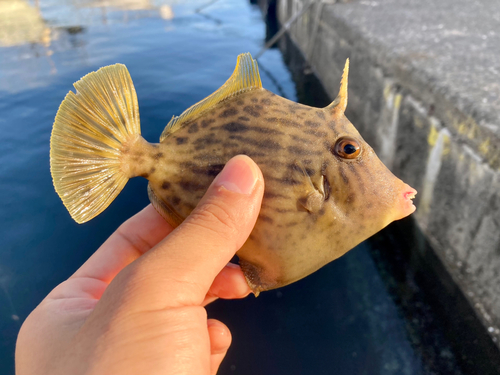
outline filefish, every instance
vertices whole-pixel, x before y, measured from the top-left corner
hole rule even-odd
[[[112,202],[130,178],[140,176],[149,180],[148,193],[151,204],[175,228],[192,212],[215,177],[233,156],[244,154],[252,158],[262,170],[265,183],[265,192],[259,216],[251,235],[237,254],[241,268],[254,294],[287,285],[308,275],[345,253],[392,222],[411,214],[415,209],[412,200],[417,192],[393,175],[384,165],[346,117],[349,59],[345,66],[338,97],[326,108],[315,108],[290,101],[262,88],[257,62],[248,53],[238,56],[236,68],[225,84],[212,94],[170,121],[156,144],[149,143],[141,137],[138,105],[135,89],[127,68],[120,64],[104,67],[85,76],[74,84],[77,93],[69,91],[57,112],[51,136],[50,164],[55,189],[74,220],[83,223],[97,216]]]

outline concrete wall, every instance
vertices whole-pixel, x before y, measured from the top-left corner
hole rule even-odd
[[[398,176],[418,190],[416,218],[420,227],[432,244],[439,257],[467,297],[498,346],[500,337],[500,138],[498,128],[500,121],[495,107],[484,105],[480,91],[490,80],[482,75],[476,92],[478,104],[473,96],[459,95],[461,81],[450,73],[460,62],[453,59],[442,61],[439,42],[434,48],[426,44],[428,36],[405,36],[405,45],[400,49],[398,35],[408,34],[408,28],[420,27],[427,14],[432,17],[432,6],[423,1],[401,0],[397,5],[391,0],[329,4],[316,2],[290,29],[289,35],[302,52],[332,98],[337,95],[341,74],[346,58],[350,58],[349,97],[347,116],[376,151],[384,163]],[[283,24],[309,0],[277,0],[278,19]],[[435,26],[439,37],[445,28],[457,33],[454,19],[448,24]],[[452,54],[474,46],[460,45],[460,40],[451,43]],[[487,92],[500,105],[500,91],[495,87]],[[410,11],[397,13],[398,7],[409,7]],[[392,27],[384,34],[383,21]],[[387,6],[387,12],[379,8],[375,14],[373,8]],[[435,60],[429,62],[429,56],[435,56]],[[444,76],[451,81],[439,79]],[[481,78],[486,81],[481,87]]]

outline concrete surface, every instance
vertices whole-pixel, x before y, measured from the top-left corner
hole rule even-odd
[[[346,57],[351,61],[349,92],[348,117],[393,172],[418,190],[416,219],[441,260],[471,303],[497,346],[500,340],[500,5],[497,0],[388,0],[366,1],[354,0],[340,3],[316,2],[289,30],[290,37],[300,49],[332,98],[337,95],[341,73]],[[278,0],[277,12],[280,23],[285,23],[308,0]]]

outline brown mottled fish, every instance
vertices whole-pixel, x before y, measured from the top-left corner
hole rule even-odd
[[[256,61],[248,54],[241,54],[238,59],[234,73],[220,89],[170,121],[161,135],[159,144],[150,144],[141,137],[136,93],[126,66],[118,64],[105,67],[89,74],[74,84],[78,93],[69,92],[60,107],[54,123],[51,140],[51,170],[56,191],[74,219],[79,223],[87,222],[103,211],[119,193],[130,177],[142,176],[149,180],[148,193],[153,206],[174,227],[179,225],[195,207],[212,181],[229,159],[238,154],[247,154],[261,167],[265,181],[265,192],[261,210],[255,227],[246,243],[237,253],[245,276],[254,293],[284,286],[305,277],[340,256],[390,223],[411,214],[415,209],[411,200],[417,192],[394,176],[382,163],[346,117],[348,60],[345,67],[339,95],[331,105],[321,109],[294,103],[262,88]]]

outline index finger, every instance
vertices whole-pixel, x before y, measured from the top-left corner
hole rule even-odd
[[[122,224],[102,245],[70,278],[86,277],[97,279],[108,283],[124,268],[156,245],[174,229],[150,204],[141,211]]]

